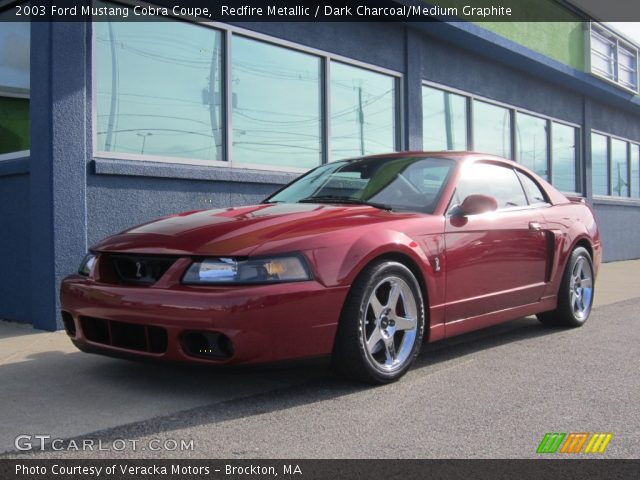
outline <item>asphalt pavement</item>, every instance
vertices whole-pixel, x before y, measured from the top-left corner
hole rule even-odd
[[[0,456],[71,458],[431,458],[536,458],[536,449],[546,432],[605,432],[614,434],[602,458],[640,458],[640,261],[604,264],[597,282],[594,312],[584,328],[568,330],[544,328],[533,316],[425,346],[414,368],[398,383],[381,387],[367,387],[333,379],[323,365],[281,369],[226,371],[130,362],[76,352],[64,333],[37,332],[29,326],[0,321],[0,452]],[[17,454],[15,440],[20,434],[36,445],[35,435],[49,435],[46,450]],[[87,440],[93,442],[93,450],[77,450]],[[52,451],[51,439],[60,439],[55,445],[69,450]]]

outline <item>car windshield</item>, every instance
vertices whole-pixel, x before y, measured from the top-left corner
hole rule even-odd
[[[372,158],[338,161],[316,168],[265,200],[265,203],[325,203],[362,204],[395,211],[413,211],[432,214],[454,166],[454,161],[444,158],[426,157],[407,157],[405,158]]]

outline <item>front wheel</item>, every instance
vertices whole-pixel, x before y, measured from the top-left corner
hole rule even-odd
[[[358,277],[352,286],[340,320],[333,356],[333,364],[338,373],[367,383],[382,384],[392,382],[404,375],[419,353],[424,333],[424,307],[420,287],[415,277],[409,269],[399,262],[384,261],[369,265]]]
[[[594,279],[592,261],[589,253],[584,247],[577,247],[572,253],[566,267],[558,293],[558,304],[555,310],[538,314],[538,319],[544,324],[549,326],[570,327],[579,327],[586,322],[590,314],[593,302],[594,286]]]

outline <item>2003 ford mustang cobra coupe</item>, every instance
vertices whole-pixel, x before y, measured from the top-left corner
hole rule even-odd
[[[424,340],[430,342],[534,313],[545,325],[580,327],[589,317],[601,251],[598,229],[591,210],[580,198],[568,198],[526,168],[505,159],[482,154],[454,152],[410,152],[337,161],[312,170],[257,205],[186,213],[169,216],[119,233],[93,246],[76,274],[64,279],[61,289],[62,318],[68,334],[82,351],[212,364],[252,364],[331,355],[336,371],[366,382],[387,383],[405,374],[417,355]]]

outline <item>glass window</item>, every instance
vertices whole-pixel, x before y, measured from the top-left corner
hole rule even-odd
[[[394,151],[396,147],[396,79],[390,76],[332,61],[330,69],[330,100],[331,116],[330,121],[332,153],[332,159],[337,159],[356,156]]]
[[[2,21],[5,14],[0,16],[0,21],[2,25],[0,29],[0,154],[29,150],[29,103],[30,81],[30,23]]]
[[[221,34],[216,30],[184,22],[95,22],[95,55],[97,82],[97,148],[102,151],[211,160],[222,160],[222,101]]]
[[[637,65],[636,52],[619,47],[618,54],[618,72],[619,82],[625,86],[634,90],[637,90]]]
[[[497,106],[478,101],[474,101],[473,108],[473,122],[474,150],[480,152],[493,154],[507,158],[511,158],[511,144],[510,111],[506,108]]]
[[[552,151],[553,178],[552,182],[555,187],[562,191],[573,192],[577,192],[581,190],[577,185],[577,176],[576,172],[577,158],[577,150],[576,146],[577,134],[577,128],[553,122],[552,123],[552,141],[551,145]]]
[[[374,158],[337,161],[317,168],[266,200],[273,203],[296,203],[361,204],[372,203],[385,206],[394,210],[432,213],[440,198],[455,163],[450,159],[410,157],[408,158]]]
[[[593,194],[600,195],[609,195],[609,180],[608,157],[608,141],[606,136],[594,133],[593,132],[591,137],[592,161],[592,184]]]
[[[611,139],[611,194],[614,196],[618,196],[629,197],[628,171],[627,142],[617,139]]]
[[[492,196],[497,200],[499,209],[505,208],[509,208],[528,205],[522,186],[513,169],[495,165],[483,163],[476,163],[465,165],[462,170],[462,174],[456,190],[455,203],[460,203],[468,196],[474,194],[482,194]]]
[[[427,151],[450,150],[467,150],[467,99],[463,96],[424,86],[422,90],[423,116],[423,149]]]
[[[612,80],[615,78],[615,42],[608,36],[597,30],[592,30],[591,39],[591,63],[592,71],[596,72],[603,76]]]
[[[635,198],[640,198],[640,146],[636,144],[631,144],[630,155],[631,186],[630,186],[631,196]]]
[[[257,164],[287,167],[311,168],[321,164],[321,131],[320,58],[315,56],[235,35],[232,40],[233,110],[233,163]]]
[[[542,177],[548,180],[549,176],[548,167],[548,142],[547,121],[541,118],[521,113],[517,113],[516,120],[516,132],[517,158],[518,162],[522,164]]]
[[[517,172],[518,176],[526,193],[530,205],[545,204],[547,203],[546,197],[543,191],[537,183],[530,177],[522,172]]]
[[[626,88],[638,91],[638,73],[637,56],[638,52],[636,48],[624,42],[616,35],[606,29],[592,23],[591,28],[591,71]]]

